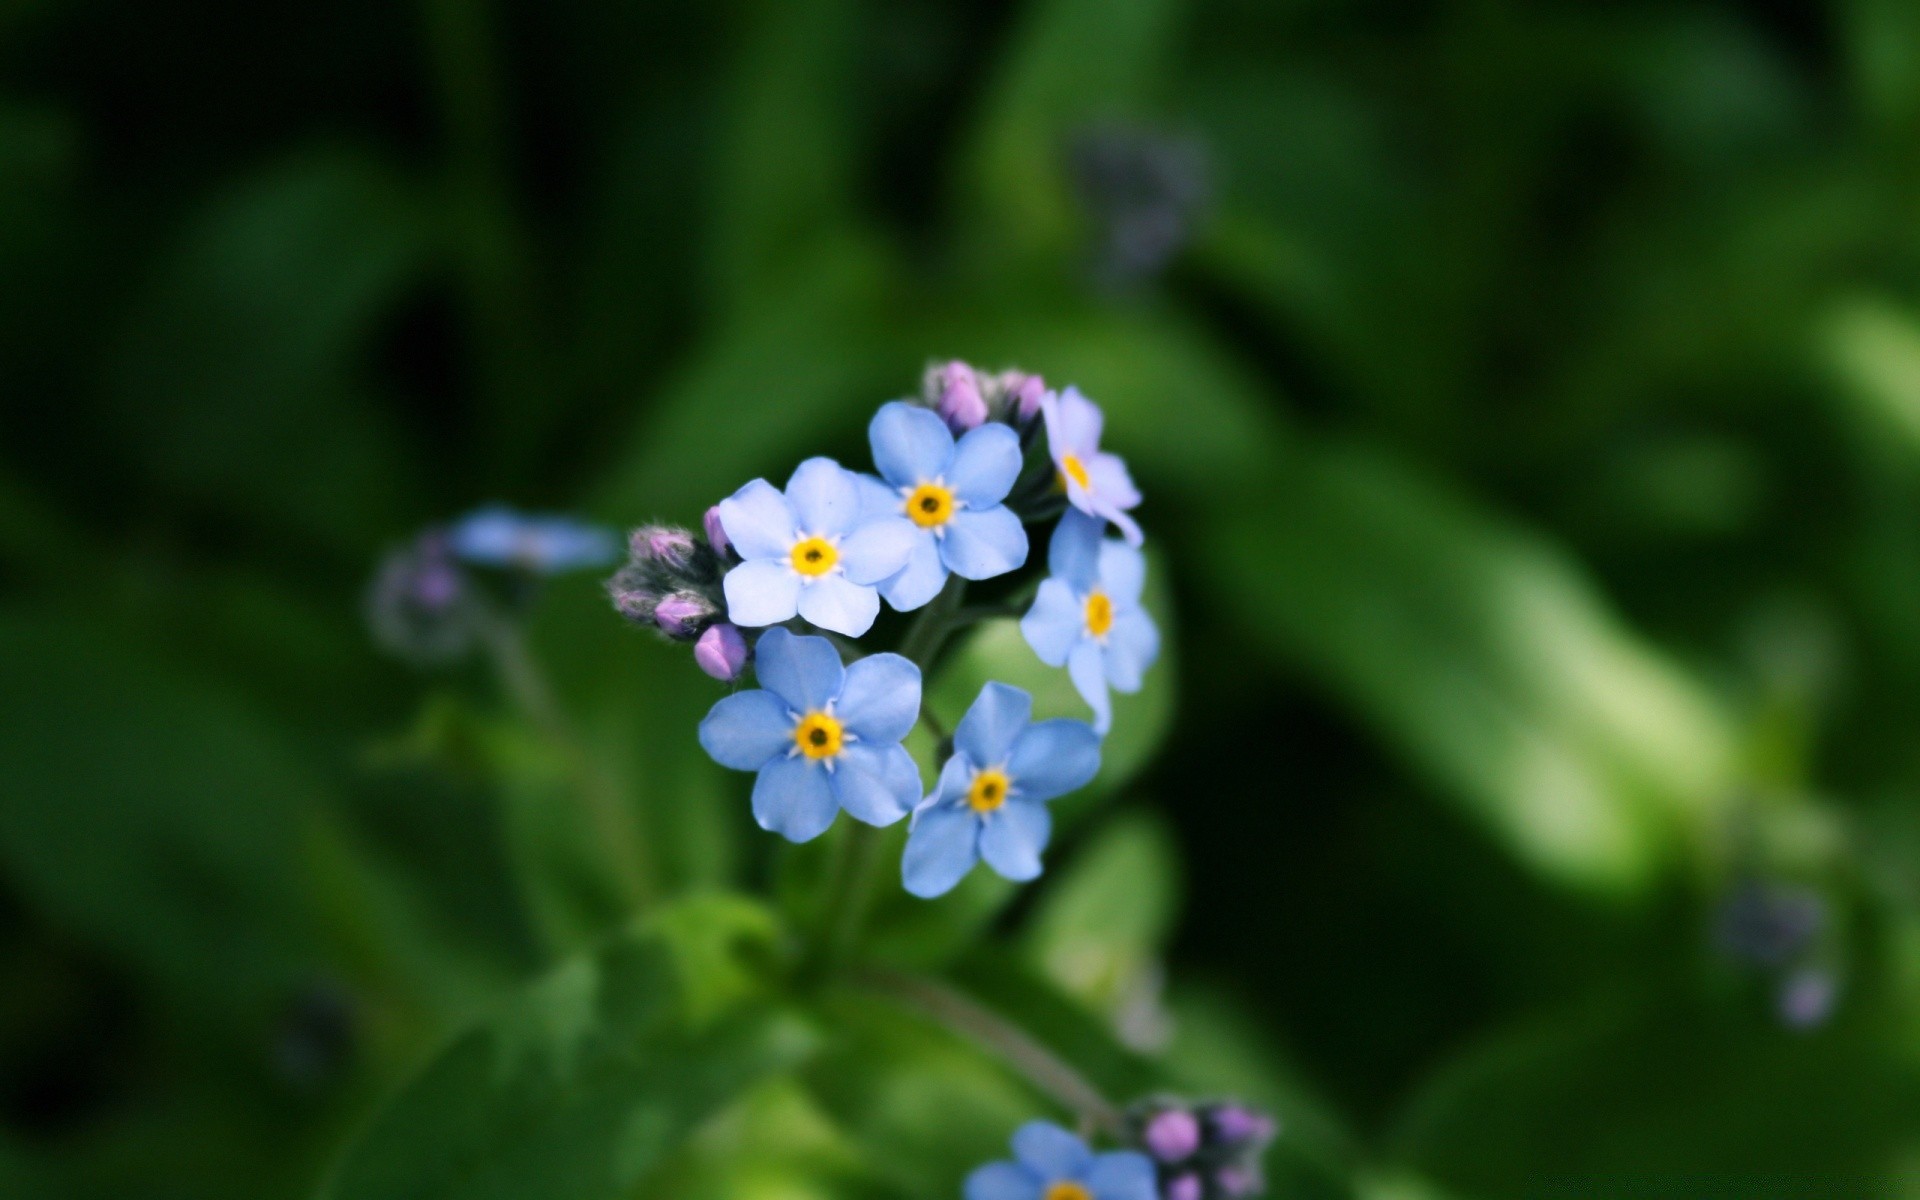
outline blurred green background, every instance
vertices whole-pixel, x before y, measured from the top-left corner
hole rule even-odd
[[[21,0],[0,7],[0,1187],[7,1198],[312,1196],[358,1129],[453,1036],[654,902],[686,945],[804,911],[810,863],[752,827],[742,782],[703,760],[692,729],[718,691],[677,652],[620,625],[588,576],[548,586],[527,635],[576,731],[564,746],[514,712],[482,662],[424,673],[380,656],[361,622],[361,591],[384,549],[481,502],[686,523],[741,482],[821,452],[864,464],[863,422],[937,356],[1027,368],[1096,397],[1141,483],[1171,652],[1144,697],[1122,707],[1103,781],[1070,805],[1043,882],[1019,896],[982,877],[937,906],[890,895],[875,918],[878,953],[973,981],[1110,1083],[1247,1094],[1288,1124],[1270,1162],[1276,1195],[1418,1200],[1552,1196],[1920,1196],[1920,8],[1908,0],[1337,3],[1330,0],[769,0],[720,4]],[[942,1197],[1045,1102],[951,1039],[813,1010],[808,1041],[609,1191],[543,1168],[415,1185],[372,1168],[335,1175],[334,1196]],[[1817,896],[1819,927],[1768,963],[1725,931],[1741,883]],[[616,795],[651,878],[624,892],[575,798],[588,779]],[[508,1127],[598,1127],[606,1075],[555,1086]],[[963,704],[969,679],[1030,669],[1004,626],[962,650],[934,691]],[[404,1146],[449,1137],[496,1070],[390,1136]],[[770,910],[714,895],[773,889]]]

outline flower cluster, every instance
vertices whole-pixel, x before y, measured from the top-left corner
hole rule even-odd
[[[1787,1027],[1806,1031],[1826,1023],[1838,998],[1839,982],[1821,944],[1830,924],[1827,902],[1816,891],[1749,878],[1736,884],[1717,909],[1715,936],[1720,949],[1729,957],[1768,979],[1774,989],[1776,1014]]]
[[[1228,1200],[1259,1195],[1265,1189],[1260,1158],[1279,1128],[1272,1116],[1237,1102],[1192,1104],[1160,1097],[1135,1105],[1127,1115],[1129,1140],[1147,1153],[1155,1163],[1161,1200]]]
[[[1048,802],[1091,781],[1111,722],[1109,690],[1136,691],[1158,651],[1158,631],[1140,603],[1146,568],[1132,511],[1142,499],[1121,459],[1101,449],[1102,413],[1074,387],[1054,393],[1039,376],[945,361],[927,369],[920,396],[881,404],[867,428],[872,472],[851,470],[824,456],[803,460],[781,486],[756,478],[710,508],[699,531],[655,525],[633,533],[627,564],[607,584],[620,614],[693,648],[698,665],[721,681],[740,682],[751,669],[757,686],[719,700],[699,726],[700,744],[722,766],[755,773],[751,808],[760,826],[799,843],[821,835],[843,810],[857,821],[883,827],[912,815],[901,875],[908,892],[931,899],[952,889],[980,860],[1011,881],[1036,878],[1052,828]],[[1032,596],[1021,628],[1043,662],[1066,670],[1095,718],[1033,721],[1031,697],[1005,683],[989,682],[941,746],[942,762],[932,791],[903,743],[922,718],[922,675],[948,637],[978,614],[960,604],[966,586],[1021,573],[1036,537],[1047,536],[1048,579],[994,584],[1000,597]],[[896,654],[865,646],[884,608],[916,614]]]

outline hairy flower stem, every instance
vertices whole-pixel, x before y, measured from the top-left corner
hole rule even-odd
[[[1123,1128],[1122,1113],[1096,1087],[1022,1028],[939,981],[879,967],[866,967],[855,973],[854,983],[907,1007],[994,1055],[1040,1090],[1077,1115],[1087,1130],[1115,1134]]]
[[[529,650],[517,624],[490,611],[481,623],[482,638],[505,692],[526,717],[559,749],[604,854],[608,873],[624,907],[631,911],[649,906],[656,897],[656,887],[643,840],[617,786],[598,768],[559,702],[538,663]]]

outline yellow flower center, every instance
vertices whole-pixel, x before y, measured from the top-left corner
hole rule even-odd
[[[815,577],[823,575],[837,565],[838,551],[831,543],[820,537],[811,537],[795,544],[791,550],[790,559],[792,566],[802,575]]]
[[[906,502],[906,514],[917,525],[923,528],[931,528],[943,525],[951,519],[954,509],[954,496],[951,490],[934,483],[922,483],[910,494]]]
[[[795,727],[793,737],[801,752],[811,759],[817,760],[836,756],[841,752],[844,736],[843,722],[824,712],[808,713]]]
[[[1085,467],[1077,456],[1069,454],[1063,456],[1061,460],[1063,483],[1066,478],[1070,478],[1083,489],[1090,489],[1090,477]]]
[[[1043,1200],[1094,1200],[1091,1192],[1081,1183],[1070,1181],[1060,1181],[1051,1184],[1044,1193]]]
[[[976,772],[967,794],[967,803],[977,814],[995,811],[1006,802],[1011,780],[1002,770],[990,768]]]
[[[1112,627],[1114,618],[1112,601],[1104,592],[1096,590],[1089,594],[1085,603],[1085,622],[1089,633],[1096,638],[1104,637]]]

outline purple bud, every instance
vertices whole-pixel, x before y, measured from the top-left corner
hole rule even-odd
[[[627,580],[617,577],[608,587],[609,596],[616,610],[623,618],[638,623],[645,623],[651,621],[660,598],[655,592],[643,586],[626,586]]]
[[[1162,1192],[1163,1200],[1203,1200],[1203,1185],[1200,1177],[1192,1173],[1183,1173],[1168,1180]]]
[[[1225,1104],[1212,1109],[1207,1115],[1208,1124],[1215,1140],[1224,1144],[1265,1143],[1277,1133],[1277,1122],[1268,1114],[1237,1104]]]
[[[1240,1166],[1225,1166],[1214,1173],[1214,1183],[1220,1194],[1227,1197],[1248,1197],[1258,1195],[1261,1190],[1260,1178],[1256,1172]]]
[[[725,555],[730,548],[730,544],[720,518],[718,505],[708,508],[703,517],[704,530],[708,541],[716,554]]]
[[[1796,1030],[1809,1030],[1824,1024],[1831,1014],[1837,995],[1837,983],[1830,971],[1815,967],[1798,970],[1788,977],[1781,987],[1778,997],[1778,1014],[1783,1023]]]
[[[1164,1163],[1177,1163],[1189,1157],[1199,1148],[1201,1137],[1200,1124],[1191,1112],[1181,1107],[1160,1111],[1148,1121],[1142,1134],[1142,1143],[1149,1153]]]
[[[685,530],[669,526],[645,526],[633,531],[628,545],[631,553],[636,560],[653,560],[674,568],[683,568],[693,555],[694,545],[691,535]]]
[[[689,640],[695,637],[701,625],[716,614],[716,608],[704,598],[690,593],[673,593],[661,599],[654,609],[653,618],[657,626],[672,639]]]
[[[988,410],[973,369],[965,363],[955,360],[939,368],[936,410],[955,433],[963,433],[979,426],[987,420]]]
[[[1041,400],[1045,392],[1045,384],[1041,376],[1017,371],[1007,371],[1001,377],[1001,385],[1012,404],[1015,418],[1022,423],[1032,420],[1039,413]]]
[[[749,652],[747,644],[739,629],[731,623],[723,622],[712,625],[700,635],[694,646],[694,658],[697,665],[710,676],[723,682],[731,682],[738,678],[745,668]]]

